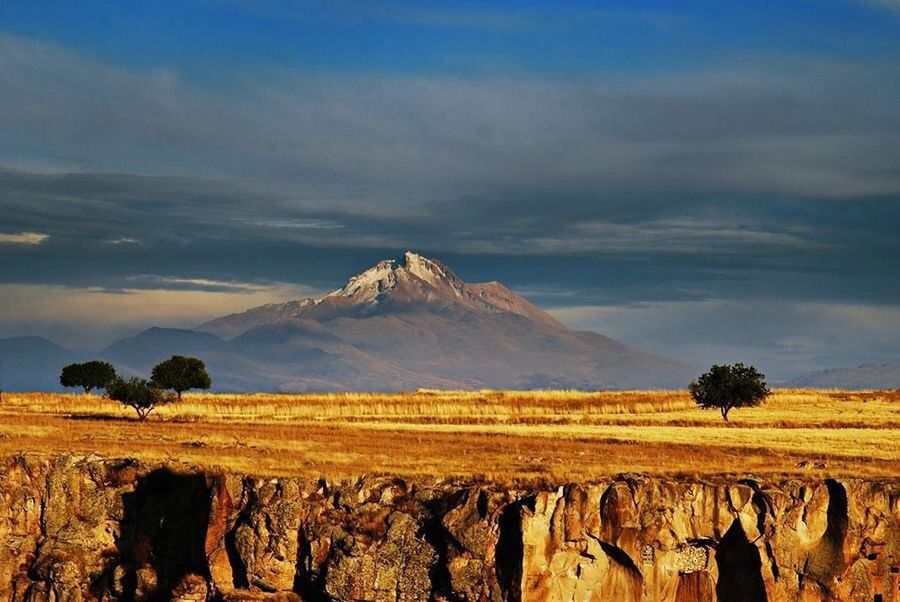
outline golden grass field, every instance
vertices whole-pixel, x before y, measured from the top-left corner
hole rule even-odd
[[[186,394],[182,402],[160,408],[144,423],[136,421],[134,411],[96,395],[31,393],[5,393],[0,404],[0,454],[7,456],[22,452],[97,454],[108,457],[133,457],[149,461],[185,462],[205,468],[265,476],[300,476],[339,479],[365,474],[388,474],[421,479],[456,477],[506,483],[588,481],[623,472],[707,476],[726,474],[887,477],[900,479],[900,392],[853,392],[779,389],[760,408],[736,409],[725,424],[717,411],[698,409],[684,392],[649,391],[643,392],[451,392],[308,394]]]

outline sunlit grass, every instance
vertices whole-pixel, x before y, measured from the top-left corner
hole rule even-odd
[[[160,408],[145,424],[137,422],[132,411],[97,395],[33,393],[4,395],[0,410],[0,452],[6,455],[22,452],[57,453],[66,451],[135,457],[150,461],[175,461],[254,474],[340,478],[365,473],[387,473],[407,476],[479,478],[506,482],[528,480],[595,480],[621,471],[666,474],[807,474],[815,470],[823,474],[900,477],[900,392],[855,392],[777,389],[763,407],[735,410],[725,424],[717,412],[698,410],[685,392],[478,391],[474,392],[422,391],[397,394],[363,393],[307,394],[186,394],[183,402]]]
[[[686,393],[660,391],[597,393],[570,391],[523,392],[509,391],[444,391],[420,390],[409,394],[361,393],[294,394],[185,394],[182,403],[160,407],[156,412],[159,417],[201,417],[212,420],[301,418],[318,419],[357,417],[443,417],[447,418],[579,415],[634,414],[688,409],[693,405]],[[25,394],[7,394],[6,407],[21,411],[48,414],[106,414],[124,412],[118,404],[97,396],[74,394],[29,393]]]

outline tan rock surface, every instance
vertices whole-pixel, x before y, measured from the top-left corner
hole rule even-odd
[[[892,481],[836,480],[817,481],[689,480],[628,475],[593,484],[571,484],[546,491],[514,491],[490,486],[443,483],[419,486],[396,479],[367,479],[338,483],[207,474],[192,469],[149,465],[127,460],[22,455],[3,461],[0,472],[0,599],[20,601],[141,600],[281,600],[462,601],[721,600],[900,600],[900,485]]]

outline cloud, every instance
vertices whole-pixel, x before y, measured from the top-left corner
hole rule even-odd
[[[307,230],[331,230],[343,228],[344,225],[333,221],[320,219],[257,219],[253,220],[246,220],[244,223],[255,226],[274,228],[281,228]]]
[[[313,290],[300,285],[277,283],[266,287],[248,286],[233,286],[220,290],[206,290],[204,283],[200,283],[200,288],[156,288],[109,290],[101,288],[87,288],[47,285],[24,285],[0,284],[0,298],[4,299],[3,311],[0,315],[0,332],[17,333],[20,323],[39,324],[63,323],[70,327],[111,329],[127,326],[135,328],[157,325],[192,327],[213,317],[244,310],[249,307],[307,297]]]
[[[839,201],[663,197],[623,198],[598,192],[556,192],[551,203],[542,191],[422,204],[405,213],[394,207],[348,205],[338,194],[329,205],[318,195],[309,208],[295,193],[260,191],[230,182],[174,177],[145,177],[103,174],[34,175],[0,170],[0,208],[12,227],[22,231],[44,231],[51,238],[41,246],[6,245],[0,252],[0,270],[6,282],[59,284],[117,289],[154,287],[155,281],[135,278],[147,274],[189,281],[245,282],[264,286],[271,282],[304,282],[327,290],[379,259],[393,257],[412,247],[443,258],[467,279],[499,280],[524,288],[577,287],[582,303],[675,300],[759,295],[795,298],[886,300],[900,294],[896,279],[884,279],[885,266],[900,260],[900,252],[893,226],[900,217],[900,205],[880,198]],[[109,244],[120,239],[138,240],[140,244]],[[559,305],[553,298],[539,297],[540,303]]]
[[[810,239],[808,232],[775,232],[766,226],[720,219],[679,218],[675,219],[658,219],[636,224],[618,223],[599,221],[586,221],[575,224],[564,236],[553,238],[541,237],[522,241],[530,253],[589,252],[671,252],[708,254],[713,249],[732,254],[750,254],[760,251],[770,253],[775,249],[807,248],[824,244]]]
[[[45,234],[34,232],[21,232],[19,233],[0,233],[0,244],[38,245],[42,243],[50,237]]]
[[[2,314],[7,330],[54,322],[185,324],[279,298],[280,282],[304,282],[303,290],[283,291],[287,299],[330,288],[379,259],[413,248],[442,258],[469,281],[500,279],[549,308],[600,307],[610,318],[565,318],[677,356],[691,329],[717,324],[734,340],[704,340],[685,352],[704,361],[718,351],[751,349],[778,372],[841,358],[816,351],[817,345],[852,358],[890,352],[876,328],[859,331],[876,343],[869,349],[852,331],[863,319],[839,311],[888,305],[900,295],[894,272],[900,256],[895,224],[900,220],[900,112],[900,67],[887,61],[826,59],[809,56],[726,57],[680,72],[580,73],[563,78],[524,72],[480,72],[476,75],[320,73],[274,69],[236,70],[225,81],[195,83],[170,68],[123,69],[48,43],[0,34],[0,163],[0,198],[6,236],[42,233],[41,243],[0,245],[0,272],[14,304]],[[841,330],[832,332],[821,308],[804,318],[810,302],[826,303]],[[686,329],[668,332],[662,326],[667,320]]]
[[[268,283],[264,284],[238,281],[227,281],[204,278],[187,278],[149,274],[125,276],[125,280],[134,288],[126,288],[123,292],[130,294],[137,290],[150,291],[166,290],[171,291],[191,290],[209,292],[241,293],[246,295],[271,294],[276,291],[290,290],[294,294],[300,295],[311,290],[307,287],[292,286],[281,283]]]
[[[536,190],[623,190],[630,194],[766,194],[821,198],[849,198],[900,193],[900,178],[893,167],[900,161],[900,115],[896,112],[898,66],[798,57],[764,57],[667,74],[593,73],[562,79],[532,74],[443,75],[333,74],[267,70],[234,74],[234,80],[217,87],[194,86],[169,69],[128,71],[34,40],[0,35],[0,83],[7,92],[0,101],[0,154],[20,162],[46,160],[40,149],[53,149],[54,160],[87,171],[182,175],[237,179],[259,190],[295,192],[307,207],[339,197],[344,205],[410,211],[430,200]],[[21,155],[35,148],[34,158]]]

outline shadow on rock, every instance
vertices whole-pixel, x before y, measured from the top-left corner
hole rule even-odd
[[[719,600],[726,600],[732,602],[758,602],[767,600],[765,585],[761,572],[762,564],[758,548],[748,540],[739,520],[735,519],[717,547],[716,558],[719,574],[716,591]]]
[[[191,584],[193,588],[205,588],[209,578],[209,569],[205,551],[206,532],[209,520],[211,491],[205,477],[199,474],[182,474],[163,468],[149,473],[139,481],[134,491],[123,495],[124,516],[118,541],[119,565],[115,572],[114,587],[124,600],[169,600],[173,598],[172,592]]]

